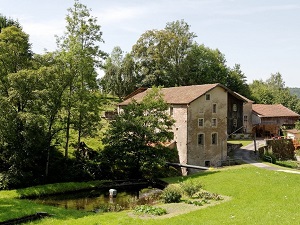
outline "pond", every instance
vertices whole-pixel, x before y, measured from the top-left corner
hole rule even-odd
[[[98,212],[119,211],[131,208],[136,205],[141,204],[152,204],[148,201],[152,201],[156,198],[148,198],[149,195],[154,196],[162,191],[158,189],[143,189],[141,190],[122,191],[118,192],[117,190],[117,194],[114,198],[109,196],[109,190],[95,190],[76,193],[67,194],[51,196],[41,197],[42,198],[31,200],[37,203],[50,205],[67,209],[72,209],[88,211]]]

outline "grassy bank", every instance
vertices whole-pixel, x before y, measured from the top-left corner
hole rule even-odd
[[[35,204],[23,199],[15,199],[11,197],[0,198],[0,222],[9,217],[8,215],[16,216],[32,212],[43,211],[53,214],[53,217],[30,223],[31,224],[61,224],[68,225],[91,224],[112,225],[116,224],[127,225],[131,224],[150,225],[155,224],[159,225],[166,224],[179,225],[186,224],[190,225],[197,224],[299,224],[298,209],[300,205],[299,184],[300,175],[266,170],[247,165],[242,165],[219,170],[206,171],[191,177],[201,182],[206,190],[226,196],[230,196],[230,200],[214,206],[208,207],[170,218],[160,219],[144,219],[130,216],[128,211],[113,213],[96,214],[71,210],[60,209],[53,207]],[[182,181],[182,177],[166,179],[171,183]],[[0,197],[1,195],[6,192],[0,192]]]

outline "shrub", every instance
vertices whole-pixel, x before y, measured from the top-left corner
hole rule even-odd
[[[197,197],[200,198],[207,200],[217,200],[215,201],[223,200],[223,197],[215,193],[211,193],[204,191],[199,193],[198,192]]]
[[[137,213],[144,213],[154,215],[159,215],[157,216],[163,215],[167,213],[166,209],[165,209],[158,207],[151,206],[147,205],[141,205],[136,207],[135,207],[134,211]]]
[[[191,179],[189,179],[185,181],[180,183],[180,186],[186,194],[190,197],[191,197],[195,194],[201,190],[202,186],[200,183],[195,181]]]
[[[176,203],[180,202],[182,196],[179,187],[172,185],[168,185],[163,191],[163,192],[161,196],[164,202],[167,203]]]

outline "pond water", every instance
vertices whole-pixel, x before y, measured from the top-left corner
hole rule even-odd
[[[110,197],[108,189],[107,191],[100,190],[96,190],[85,192],[76,193],[59,195],[42,197],[38,199],[32,200],[37,203],[45,204],[54,206],[58,207],[62,207],[66,209],[72,209],[97,212],[100,211],[119,211],[124,209],[128,209],[134,205],[137,205],[139,200],[144,199],[147,193],[154,193],[160,191],[157,189],[142,189],[144,190],[121,191],[117,193],[116,197]],[[145,204],[145,201],[142,203]]]

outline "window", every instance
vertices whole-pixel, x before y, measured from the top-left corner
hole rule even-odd
[[[204,145],[204,135],[205,134],[202,133],[198,134],[198,145]]]
[[[246,115],[244,115],[244,122],[247,122],[248,120],[248,116]]]
[[[210,167],[211,165],[210,161],[205,161],[205,167]]]
[[[233,119],[233,126],[236,127],[237,127],[237,119],[235,119],[237,118]]]
[[[204,125],[204,118],[199,118],[198,121],[198,125],[199,127],[203,127]]]
[[[212,111],[212,113],[217,113],[217,104],[213,104]]]
[[[170,115],[173,116],[173,107],[170,107]]]
[[[210,100],[210,94],[206,94],[206,100]]]
[[[236,112],[237,110],[237,104],[233,104],[233,111]]]
[[[212,133],[211,137],[211,141],[212,145],[217,145],[217,133]]]
[[[216,118],[212,118],[211,125],[213,127],[217,127],[217,119]]]

